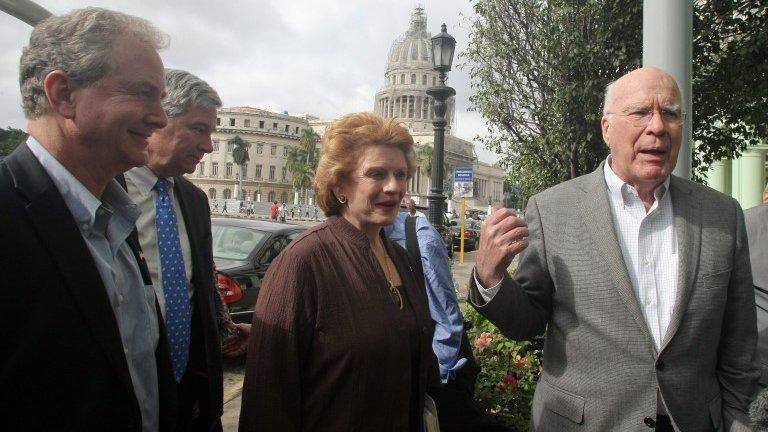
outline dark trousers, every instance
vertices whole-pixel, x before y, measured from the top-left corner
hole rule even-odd
[[[207,386],[205,377],[188,371],[182,380],[178,385],[178,411],[176,432],[218,432],[222,430],[220,419],[211,419],[209,413],[201,412],[200,407],[207,406]]]

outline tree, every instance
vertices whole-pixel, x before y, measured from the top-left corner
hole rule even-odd
[[[286,158],[286,167],[291,174],[294,191],[300,192],[302,202],[307,202],[307,191],[312,185],[316,170],[319,157],[317,145],[321,137],[313,130],[310,128],[304,130],[299,138],[299,146],[289,148]]]
[[[692,103],[693,107],[692,130],[696,145],[692,162],[695,178],[701,180],[712,162],[725,158],[735,158],[749,145],[768,139],[768,35],[768,4],[763,0],[742,0],[714,1],[696,0],[694,4],[693,85]]]
[[[227,144],[233,146],[232,155],[234,163],[238,165],[239,169],[239,195],[238,200],[244,200],[242,183],[244,176],[244,165],[250,161],[249,150],[251,146],[251,143],[246,141],[237,135],[226,142]]]
[[[10,127],[5,128],[7,129],[0,129],[0,156],[5,156],[10,155],[16,147],[27,139],[28,135],[22,130]]]
[[[474,7],[478,18],[473,22],[469,45],[463,55],[469,62],[469,69],[475,94],[470,98],[473,108],[487,119],[488,135],[478,139],[488,148],[500,154],[502,164],[507,167],[526,197],[550,186],[592,171],[606,157],[608,150],[601,137],[600,124],[604,90],[608,83],[640,65],[642,40],[642,3],[617,0],[551,0],[478,0]]]

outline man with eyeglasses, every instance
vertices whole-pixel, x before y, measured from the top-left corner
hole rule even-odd
[[[601,130],[611,153],[595,172],[560,184],[530,198],[524,221],[506,209],[496,210],[484,223],[469,295],[471,303],[512,339],[529,339],[546,331],[543,367],[532,406],[532,431],[659,431],[748,430],[747,407],[757,388],[755,305],[743,212],[735,200],[699,184],[672,175],[681,144],[683,117],[680,92],[672,76],[656,68],[642,68],[629,73],[607,86]],[[522,253],[514,279],[505,270],[517,253]]]

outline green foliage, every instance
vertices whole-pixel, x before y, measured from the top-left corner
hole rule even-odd
[[[421,145],[416,148],[415,154],[416,160],[419,167],[421,167],[423,173],[427,175],[427,176],[431,176],[433,157],[433,150],[432,146],[428,145]]]
[[[474,109],[487,119],[488,135],[479,139],[485,146],[501,155],[501,161],[526,197],[557,183],[593,171],[609,152],[603,141],[599,123],[602,113],[602,101],[605,85],[641,64],[642,3],[617,0],[551,0],[478,0],[474,7],[478,18],[474,21],[468,47],[462,55],[468,62],[474,94],[470,99]]]
[[[541,359],[541,351],[537,342],[515,342],[503,337],[497,328],[471,307],[466,307],[463,312],[464,318],[472,323],[473,327],[468,333],[469,340],[473,345],[473,349],[477,362],[482,368],[476,385],[476,399],[485,406],[502,421],[516,430],[530,430],[530,422],[531,406],[540,371]],[[482,345],[484,340],[489,342],[486,348]]]
[[[302,192],[302,202],[307,202],[306,197],[307,191],[312,185],[316,170],[319,157],[319,151],[317,147],[320,137],[315,131],[310,128],[303,131],[299,139],[299,146],[289,148],[286,159],[286,167],[291,174],[294,190]]]
[[[695,0],[694,5],[693,82],[692,102],[693,106],[692,130],[696,147],[692,161],[695,177],[700,180],[706,172],[711,163],[721,159],[737,157],[746,147],[768,139],[768,28],[768,4],[763,0],[739,0],[717,1]]]
[[[13,152],[16,147],[27,139],[27,135],[24,131],[10,127],[5,128],[7,129],[0,129],[0,156],[6,156]]]
[[[233,162],[241,167],[247,163],[250,159],[248,151],[251,146],[251,143],[246,141],[237,135],[231,139],[227,141],[227,144],[232,144],[234,147],[232,152]]]

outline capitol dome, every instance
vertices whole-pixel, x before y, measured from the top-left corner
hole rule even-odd
[[[387,72],[396,69],[400,69],[410,67],[432,69],[431,34],[427,30],[427,20],[422,8],[418,8],[412,13],[410,28],[394,42],[390,50],[387,68]]]
[[[434,117],[433,100],[426,93],[427,88],[437,84],[438,74],[433,68],[431,45],[431,33],[427,31],[427,18],[422,7],[418,7],[411,13],[411,21],[408,30],[393,43],[388,56],[385,72],[385,82],[383,87],[376,95],[374,111],[387,118],[397,118],[405,124],[413,135],[431,135],[434,127],[432,123]],[[448,105],[446,116],[447,123],[446,132],[450,135],[454,114],[454,97],[447,100]]]

